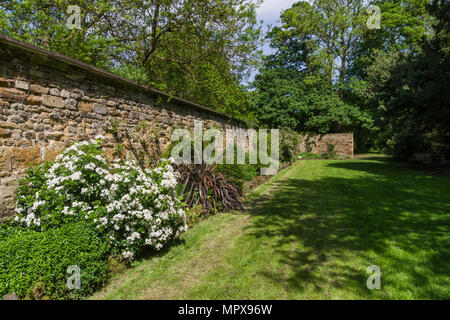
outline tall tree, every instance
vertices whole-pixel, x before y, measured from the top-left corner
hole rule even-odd
[[[289,70],[280,65],[278,68],[262,69],[260,74],[256,78],[253,84],[255,88],[253,95],[253,107],[260,124],[278,128],[287,127],[300,132],[318,133],[355,132],[361,129],[370,130],[372,125],[370,114],[361,110],[357,105],[345,102],[340,99],[334,87],[318,87],[315,83],[308,80],[308,75],[300,73],[295,70]]]
[[[345,101],[344,89],[346,85],[346,75],[349,56],[361,34],[360,30],[365,23],[367,15],[360,1],[346,0],[324,0],[311,3],[303,1],[298,2],[281,14],[282,26],[273,28],[268,34],[268,40],[276,52],[266,57],[264,64],[254,82],[255,89],[253,103],[253,107],[261,123],[277,127],[287,126],[298,131],[319,133],[338,132],[361,132],[373,130],[371,116],[352,101]]]
[[[417,51],[423,40],[432,35],[431,24],[431,18],[426,8],[431,0],[377,0],[370,3],[380,8],[380,29],[373,29],[363,28],[361,36],[350,56],[350,67],[348,71],[348,75],[357,77],[363,80],[367,75],[366,70],[374,60],[378,51],[389,52],[397,52],[401,51],[406,52]]]
[[[449,94],[450,72],[450,41],[449,32],[450,4],[446,1],[434,0],[428,9],[435,19],[433,25],[433,34],[430,39],[424,38],[421,43],[420,50],[416,52],[408,51],[392,53],[379,52],[375,61],[368,70],[368,79],[369,87],[373,94],[373,102],[378,108],[385,127],[390,129],[389,134],[392,142],[393,152],[397,157],[406,160],[415,152],[428,152],[436,154],[450,156],[450,98]]]
[[[112,66],[111,56],[115,47],[115,39],[110,37],[106,33],[107,25],[104,19],[107,13],[113,10],[113,4],[106,0],[76,0],[72,1],[64,0],[5,0],[0,3],[1,28],[0,32],[10,36],[53,51],[73,57],[106,69]],[[76,5],[80,7],[81,28],[70,29],[65,25],[70,15],[67,12],[69,5]]]
[[[337,81],[341,100],[343,96],[343,90],[350,54],[361,37],[363,28],[368,17],[362,2],[358,0],[322,0],[311,3],[301,1],[296,3],[281,15],[282,26],[273,28],[269,35],[273,46],[284,49],[278,51],[282,59],[287,63],[301,68],[311,74],[320,74],[330,85]]]
[[[258,54],[257,48],[260,35],[256,24],[255,9],[260,1],[243,0],[6,0],[0,3],[0,22],[1,32],[16,38],[71,56],[146,84],[154,86],[190,100],[208,105],[213,108],[224,110],[237,110],[236,113],[245,113],[241,102],[246,96],[240,85],[241,80],[252,65],[257,62]],[[69,5],[78,5],[81,9],[81,29],[67,29],[66,23],[69,16],[66,12]]]

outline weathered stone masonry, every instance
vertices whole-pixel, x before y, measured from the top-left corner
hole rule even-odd
[[[13,213],[18,180],[24,173],[29,164],[53,159],[58,153],[72,142],[87,140],[103,134],[106,147],[113,147],[114,140],[108,130],[112,122],[118,123],[120,130],[127,130],[132,133],[136,131],[136,126],[143,122],[157,128],[161,134],[160,140],[163,145],[168,143],[172,129],[176,127],[192,128],[195,120],[203,121],[205,127],[218,126],[224,129],[237,128],[246,124],[218,112],[178,98],[170,98],[167,94],[151,88],[138,85],[130,81],[67,57],[0,35],[0,219]]]
[[[0,35],[0,219],[13,214],[18,181],[24,174],[28,165],[46,160],[51,160],[72,142],[92,139],[99,134],[104,136],[107,149],[113,147],[115,140],[108,130],[112,123],[117,123],[120,132],[126,130],[132,134],[136,132],[139,124],[146,123],[160,132],[160,144],[167,145],[173,128],[192,128],[195,120],[203,121],[205,129],[212,126],[224,129],[246,127],[243,122],[202,106],[178,98],[170,97],[166,93],[141,85],[73,59]],[[335,144],[337,152],[342,155],[353,155],[353,134],[329,134],[328,135],[306,136],[300,143],[300,151],[304,152],[325,153],[328,142]]]
[[[300,143],[300,152],[309,152],[317,154],[321,154],[327,151],[328,144],[333,144],[335,147],[335,151],[338,155],[343,156],[348,156],[353,157],[354,153],[354,142],[352,133],[331,133],[333,134],[311,135],[306,135]]]

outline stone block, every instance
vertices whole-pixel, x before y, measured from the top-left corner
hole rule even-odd
[[[106,115],[108,112],[107,108],[103,105],[99,104],[94,104],[92,111],[98,114],[102,115]]]
[[[73,99],[67,99],[65,102],[65,108],[69,109],[70,110],[76,111],[77,109],[77,100]]]
[[[14,174],[15,175],[10,174],[4,178],[1,178],[0,183],[0,219],[5,218],[14,214],[15,202],[17,192],[19,176]]]
[[[23,135],[25,139],[30,140],[34,140],[36,136],[35,132],[31,130],[27,131],[25,131]]]
[[[25,91],[29,90],[30,85],[29,84],[29,83],[24,81],[18,80],[16,80],[15,83],[15,88],[22,90],[27,90]]]
[[[0,98],[0,105],[1,107],[5,107],[9,106],[9,102],[6,100],[4,100]],[[3,113],[1,112],[7,108],[3,109],[4,108],[0,109],[0,113]]]
[[[46,136],[44,132],[38,132],[36,135],[37,140],[40,141],[46,141]]]
[[[0,148],[0,172],[9,171],[13,170],[12,169],[11,162],[11,151],[10,147],[2,146]]]
[[[41,106],[38,108],[38,112],[40,113],[39,117],[46,117],[48,116],[44,113],[48,113],[52,112],[52,110],[46,107]]]
[[[51,88],[49,92],[51,96],[52,95],[55,96],[59,96],[60,94],[60,90],[57,88]]]
[[[12,88],[6,88],[0,87],[0,98],[1,98],[8,101],[23,101],[26,99],[27,95],[27,94],[20,90]]]
[[[7,138],[11,136],[11,131],[10,129],[0,128],[0,138]]]
[[[78,110],[81,112],[91,112],[93,108],[94,104],[92,103],[81,101],[78,105]]]
[[[55,141],[60,141],[61,139],[64,135],[64,133],[60,132],[47,132],[46,135],[47,139]]]
[[[36,84],[32,84],[31,86],[30,84],[30,91],[34,93],[41,94],[47,94],[49,91],[49,89]]]
[[[57,146],[53,147],[45,147],[43,150],[43,160],[46,161],[52,161],[65,149],[61,146]]]
[[[44,106],[45,106],[56,108],[63,108],[64,106],[64,102],[63,98],[55,96],[51,96],[45,95],[42,102]]]
[[[42,101],[42,97],[41,96],[30,94],[25,102],[25,103],[31,105],[40,105]]]
[[[36,132],[43,132],[45,129],[43,125],[41,124],[34,124],[33,126],[33,130]]]
[[[0,121],[0,128],[9,129],[15,129],[17,128],[17,124],[3,121]]]
[[[40,163],[42,159],[40,147],[35,146],[33,147],[20,148],[14,147],[12,149],[12,169],[14,170],[26,168],[31,164]]]
[[[10,87],[14,86],[14,81],[7,78],[0,77],[0,87]]]
[[[24,123],[25,121],[25,119],[19,115],[11,115],[12,116],[8,117],[8,120],[7,121],[11,123],[15,123],[19,124],[20,123]]]
[[[70,98],[79,99],[84,95],[84,91],[78,89],[74,89],[73,92],[70,93]]]
[[[70,92],[64,89],[62,89],[60,94],[61,96],[61,97],[65,98],[69,98],[70,96]]]

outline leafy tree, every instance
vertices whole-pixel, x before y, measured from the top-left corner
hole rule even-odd
[[[286,69],[281,66],[277,68],[260,70],[260,74],[256,76],[256,78],[253,84],[256,90],[251,93],[253,97],[253,108],[257,116],[259,123],[267,125],[271,127],[287,127],[298,130],[300,123],[300,117],[297,113],[296,102],[300,100],[304,91],[302,88],[302,80],[301,76],[298,72]]]
[[[343,90],[350,55],[362,34],[362,28],[366,28],[365,23],[368,16],[363,8],[364,4],[357,0],[322,0],[311,3],[302,1],[295,3],[292,7],[283,12],[281,16],[282,26],[273,28],[269,34],[273,46],[279,49],[278,58],[284,65],[293,67],[300,71],[305,71],[311,74],[321,75],[330,85],[337,81],[339,85],[339,97],[343,98]]]
[[[0,32],[7,35],[56,52],[70,56],[106,69],[112,66],[111,56],[116,48],[116,41],[104,32],[108,26],[104,19],[105,15],[115,9],[111,1],[100,0],[5,0],[0,3],[0,28]],[[69,29],[66,25],[68,17],[67,10],[70,5],[76,5],[80,6],[81,29]]]
[[[211,107],[223,111],[233,111],[235,115],[246,115],[246,94],[240,85],[241,80],[246,76],[252,65],[257,63],[258,53],[257,48],[260,32],[256,24],[255,8],[260,3],[247,0],[53,0],[5,0],[0,5],[0,22],[1,32],[14,37],[84,61],[170,93]],[[68,29],[65,24],[69,16],[66,12],[69,5],[78,5],[81,9],[81,29]]]
[[[268,36],[271,46],[276,49],[275,53],[265,58],[264,65],[253,84],[255,88],[253,106],[261,124],[278,127],[287,127],[303,132],[325,133],[332,132],[362,132],[372,130],[372,122],[370,114],[359,107],[356,100],[346,99],[347,83],[346,75],[349,56],[361,34],[360,30],[365,23],[367,16],[360,1],[344,0],[321,0],[311,4],[303,1],[295,3],[291,8],[283,12],[281,16],[282,27],[273,27]]]
[[[345,102],[340,99],[334,87],[317,87],[315,83],[311,83],[309,77],[294,70],[287,70],[282,67],[277,68],[265,69],[256,78],[254,85],[257,89],[254,93],[254,109],[260,122],[271,127],[287,127],[302,132],[326,133],[331,132],[344,132],[353,131],[360,127],[371,128],[371,119],[369,114],[360,110],[357,106]]]
[[[256,47],[258,43],[259,31],[256,27],[255,4],[247,0],[228,0],[224,1],[190,0],[181,1],[167,0],[156,0],[152,1],[127,1],[119,3],[120,10],[109,15],[107,19],[111,24],[121,26],[112,29],[112,33],[126,49],[121,56],[116,57],[120,66],[126,65],[130,68],[144,73],[152,85],[187,99],[206,104],[222,111],[237,109],[240,101],[244,96],[239,84],[251,64],[256,62]],[[132,17],[124,16],[121,12],[133,12]],[[237,94],[239,98],[235,100],[232,96]]]
[[[423,39],[419,52],[400,52],[378,53],[376,60],[368,70],[368,82],[373,94],[372,98],[373,104],[378,110],[380,121],[385,128],[389,129],[392,151],[399,159],[407,160],[414,152],[429,152],[441,155],[450,155],[450,100],[448,86],[449,80],[449,60],[450,44],[448,32],[449,8],[449,2],[435,0],[428,8],[429,12],[436,18],[433,27],[434,32],[431,39]]]
[[[381,20],[381,29],[375,29],[361,28],[361,36],[355,44],[354,50],[350,53],[350,64],[348,72],[349,77],[355,76],[363,80],[367,75],[367,69],[374,60],[379,51],[388,52],[415,51],[419,48],[422,41],[431,34],[431,18],[425,6],[431,1],[428,0],[377,0],[370,3],[380,8]]]
[[[312,2],[300,1],[281,14],[281,27],[274,27],[267,35],[276,53],[265,58],[265,64],[255,82],[254,107],[261,122],[276,126],[283,125],[302,131],[325,132],[354,131],[357,150],[361,151],[380,146],[391,137],[395,128],[404,130],[402,136],[415,135],[419,131],[424,132],[423,124],[430,122],[420,120],[420,107],[414,107],[416,112],[408,112],[406,106],[412,106],[420,101],[425,105],[424,96],[409,95],[416,84],[421,83],[416,92],[427,86],[436,87],[423,76],[432,76],[425,70],[433,64],[416,65],[411,73],[412,60],[423,59],[419,52],[424,51],[422,44],[433,36],[431,25],[433,19],[427,10],[428,0],[378,0],[370,3],[379,6],[381,13],[381,29],[372,30],[367,27],[369,3],[347,0],[320,0]],[[406,135],[405,126],[396,125],[392,119],[401,119],[397,123],[412,123]],[[441,135],[431,124],[435,137]],[[401,63],[400,57],[409,58]]]

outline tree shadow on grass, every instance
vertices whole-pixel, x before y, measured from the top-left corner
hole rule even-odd
[[[170,241],[163,246],[160,250],[156,250],[155,248],[149,247],[145,247],[143,251],[137,256],[135,261],[138,262],[148,261],[148,260],[160,258],[164,256],[176,247],[181,246],[185,246],[186,244],[186,240],[181,238],[177,238]]]
[[[395,160],[393,158],[385,156],[377,156],[365,155],[361,155],[363,156],[358,156],[358,159],[361,160],[367,160],[383,162],[387,163],[390,162],[394,162]]]
[[[352,296],[379,298],[397,298],[401,297],[443,299],[449,299],[448,291],[450,271],[450,181],[431,177],[384,162],[347,161],[343,162],[330,162],[324,165],[334,169],[341,169],[342,177],[324,175],[314,180],[310,180],[293,177],[274,183],[275,193],[273,197],[254,199],[250,213],[255,217],[254,222],[248,231],[252,235],[265,240],[283,265],[294,273],[287,273],[283,270],[265,270],[260,273],[277,283],[281,282],[292,292],[304,292],[313,286],[315,290],[326,293],[335,288],[348,290]],[[384,290],[374,293],[366,289],[366,268],[372,264],[381,266]],[[444,284],[435,279],[443,279]]]

